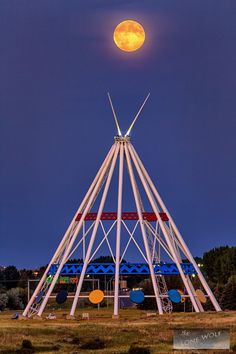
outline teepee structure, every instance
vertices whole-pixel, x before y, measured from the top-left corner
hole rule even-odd
[[[23,316],[40,318],[54,289],[61,274],[75,274],[79,277],[72,303],[69,318],[73,318],[80,298],[83,284],[86,274],[114,274],[114,318],[119,316],[119,300],[121,296],[119,288],[121,274],[146,274],[150,276],[159,315],[172,310],[172,304],[169,298],[164,274],[177,274],[181,279],[186,296],[190,299],[194,310],[199,313],[204,311],[203,305],[196,293],[192,280],[191,274],[195,275],[204,294],[211,302],[216,311],[221,311],[220,307],[176,225],[165,205],[133,145],[130,138],[131,131],[149,96],[147,96],[126,133],[122,135],[110,95],[108,95],[117,128],[117,134],[110,149],[55,252],[23,313]],[[110,191],[111,181],[116,177],[114,172],[116,167],[118,184],[117,191],[117,210],[113,212],[108,212],[104,210],[106,200]],[[136,210],[131,212],[123,212],[124,190],[124,175],[125,169],[129,180]],[[104,244],[108,247],[114,262],[110,264],[96,264],[92,262],[98,251]],[[144,259],[144,263],[123,263],[124,257],[131,242],[135,247],[138,253]],[[83,263],[71,265],[68,261],[81,249]],[[143,196],[148,203],[150,210],[146,211],[144,207]],[[172,263],[163,262],[166,256]],[[109,229],[105,228],[105,222],[109,222]],[[110,238],[114,237],[113,248]],[[134,223],[131,230],[130,222]],[[96,210],[92,211],[96,204]],[[50,282],[47,280],[50,274]],[[183,262],[184,258],[188,262]]]

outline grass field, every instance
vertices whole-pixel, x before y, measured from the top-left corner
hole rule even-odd
[[[98,310],[96,309],[86,309],[90,316],[90,320],[81,320],[81,310],[77,320],[67,320],[62,317],[66,314],[62,311],[55,312],[57,318],[54,320],[11,320],[12,312],[4,312],[0,313],[0,353],[31,353],[21,349],[22,340],[26,339],[31,341],[35,349],[35,353],[66,353],[77,354],[96,353],[100,354],[117,353],[128,353],[131,344],[135,344],[141,347],[146,347],[150,348],[151,353],[173,353],[172,346],[172,330],[180,328],[205,328],[216,329],[229,328],[231,335],[231,352],[236,352],[236,312],[208,313],[199,314],[191,313],[176,313],[169,315],[151,317],[147,318],[146,312],[134,309],[121,310],[119,320],[111,320],[112,310],[106,308]],[[94,340],[98,338],[105,343],[105,348],[97,350],[93,349],[85,349],[87,343]],[[194,353],[199,353],[199,351],[187,351]],[[215,353],[221,353],[224,351],[215,351]],[[213,351],[207,351],[207,353],[213,353]]]

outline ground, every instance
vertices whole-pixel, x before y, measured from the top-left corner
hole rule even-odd
[[[147,317],[147,312],[134,309],[121,310],[119,320],[111,319],[112,309],[106,308],[101,308],[100,310],[94,309],[79,310],[77,320],[65,320],[65,311],[56,310],[55,314],[57,318],[54,320],[11,320],[13,312],[7,311],[0,313],[0,353],[29,353],[18,349],[21,348],[22,340],[27,339],[31,341],[36,350],[36,353],[63,353],[80,354],[93,353],[104,354],[112,353],[126,354],[133,343],[141,347],[149,347],[152,353],[173,353],[172,348],[172,330],[182,328],[208,328],[213,329],[226,328],[230,328],[231,346],[231,352],[236,352],[236,312],[206,313],[197,314],[195,313],[175,313],[161,316]],[[105,342],[105,349],[81,349],[81,345],[97,338]],[[90,320],[81,320],[81,313],[84,311],[88,312],[90,316]],[[201,351],[190,351],[193,353],[198,353]],[[218,350],[217,353],[224,352]],[[183,351],[178,351],[183,354]]]

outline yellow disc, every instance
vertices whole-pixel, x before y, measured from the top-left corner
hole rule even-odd
[[[89,299],[91,303],[96,304],[98,304],[102,302],[104,298],[104,294],[103,291],[99,290],[93,290],[89,295]]]
[[[205,295],[202,290],[198,289],[197,288],[196,293],[197,297],[200,302],[204,304],[204,302],[205,304],[207,300]]]

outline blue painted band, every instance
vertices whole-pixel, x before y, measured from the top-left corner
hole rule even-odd
[[[120,266],[120,274],[123,275],[143,275],[150,275],[149,265],[145,263],[122,263]],[[115,274],[115,263],[90,263],[87,267],[86,274],[95,275],[111,275]],[[175,263],[155,263],[153,265],[155,274],[166,275],[179,275],[178,269]],[[66,263],[59,274],[67,276],[72,275],[77,275],[81,274],[83,263],[74,264]],[[182,263],[181,266],[185,274],[188,275],[196,274],[196,271],[191,263]],[[59,264],[52,264],[52,265],[47,275],[54,275],[58,268]]]

